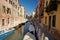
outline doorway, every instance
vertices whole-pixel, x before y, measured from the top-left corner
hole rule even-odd
[[[51,25],[51,16],[49,16],[49,26],[48,30],[50,31]]]

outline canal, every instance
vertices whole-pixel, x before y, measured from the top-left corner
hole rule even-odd
[[[1,40],[23,40],[24,32],[25,25],[23,25],[23,26],[16,30],[6,37]]]

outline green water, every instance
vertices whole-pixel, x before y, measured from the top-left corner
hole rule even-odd
[[[23,40],[23,36],[24,28],[22,31],[22,28],[20,28],[14,31],[14,32],[3,39],[1,40]]]

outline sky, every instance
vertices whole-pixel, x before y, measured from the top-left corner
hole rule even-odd
[[[21,5],[25,7],[26,13],[26,14],[30,14],[34,11],[37,6],[38,2],[38,0],[21,0],[19,1]]]

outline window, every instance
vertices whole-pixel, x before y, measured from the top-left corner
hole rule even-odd
[[[14,17],[12,20],[12,25],[14,25]]]
[[[18,11],[18,15],[19,17],[19,13]]]
[[[22,7],[20,11],[22,14]]]
[[[15,6],[15,3],[13,1],[12,5]]]
[[[12,0],[9,0],[9,3],[12,4]]]
[[[8,0],[6,0],[6,1],[7,1]]]
[[[15,5],[16,10],[17,9],[17,5]]]
[[[43,16],[44,14],[43,15],[44,11],[45,10],[41,9],[40,14],[40,16]]]
[[[51,11],[54,11],[52,10],[57,11],[57,0],[51,0],[50,3],[50,7]]]
[[[9,23],[9,17],[8,19],[8,25]]]
[[[16,2],[18,1],[16,0],[15,0]]]
[[[48,1],[46,1],[46,6],[48,6]]]
[[[47,24],[47,17],[45,17],[45,24]]]
[[[21,13],[20,16],[21,17],[22,17]]]
[[[10,13],[11,13],[11,12],[10,8],[7,8],[7,14]]]
[[[54,15],[52,21],[52,26],[55,27],[56,25],[56,15]]]
[[[19,11],[19,6],[18,9]]]
[[[4,26],[5,19],[2,19],[2,26]]]
[[[6,13],[6,7],[4,5],[2,9],[3,13]]]
[[[40,4],[40,8],[42,5],[43,4]]]

